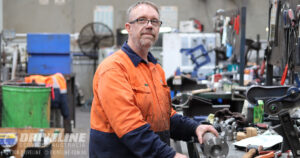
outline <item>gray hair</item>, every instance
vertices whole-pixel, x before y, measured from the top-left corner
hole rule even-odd
[[[157,12],[159,16],[160,14],[159,10],[157,6],[157,5],[152,2],[148,1],[139,1],[129,7],[127,11],[127,20],[129,21],[131,11],[138,6],[144,4],[144,5],[148,5],[155,9]]]

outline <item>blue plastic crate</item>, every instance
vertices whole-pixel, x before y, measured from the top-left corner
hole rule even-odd
[[[42,34],[34,33],[31,33],[27,34],[27,52],[30,54],[69,54],[70,52],[70,35],[68,34],[48,34],[46,33]]]
[[[48,74],[53,74],[59,72],[63,74],[71,74],[72,70],[71,68],[72,60],[70,55],[54,55],[49,54],[45,55],[33,55],[29,56],[28,60],[27,73],[30,74],[43,74],[47,75]]]

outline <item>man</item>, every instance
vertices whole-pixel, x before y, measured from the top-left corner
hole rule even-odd
[[[212,126],[206,125],[199,125],[194,121],[178,114],[171,107],[170,91],[166,83],[164,72],[161,67],[149,51],[150,48],[158,38],[159,29],[161,24],[158,8],[152,2],[145,1],[138,2],[130,7],[127,12],[128,22],[124,25],[128,33],[128,42],[125,42],[121,49],[104,60],[97,69],[93,82],[93,89],[94,97],[92,105],[91,114],[90,153],[90,158],[133,158],[137,157],[142,158],[181,158],[185,158],[186,156],[175,152],[170,146],[170,137],[175,139],[188,140],[193,136],[197,136],[201,144],[202,142],[202,136],[207,130],[218,135],[217,131]]]

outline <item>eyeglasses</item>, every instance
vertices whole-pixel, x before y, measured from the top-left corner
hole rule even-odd
[[[156,27],[157,27],[162,25],[162,21],[155,19],[147,20],[149,19],[143,18],[139,18],[135,20],[129,22],[130,24],[137,23],[141,25],[146,25],[144,24],[148,25],[149,23],[150,21],[152,25]]]

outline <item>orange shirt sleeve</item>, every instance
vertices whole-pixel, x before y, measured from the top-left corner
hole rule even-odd
[[[96,81],[97,85],[95,91],[102,107],[107,117],[109,122],[117,136],[121,138],[121,137],[129,132],[142,126],[148,123],[144,120],[140,110],[136,105],[136,103],[133,90],[127,79],[126,74],[121,68],[116,66],[107,70],[98,72],[98,81]]]

